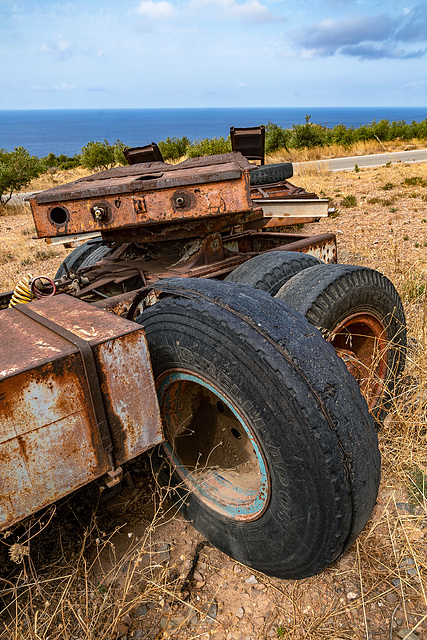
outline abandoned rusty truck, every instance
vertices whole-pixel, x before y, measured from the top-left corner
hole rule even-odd
[[[380,478],[380,459],[375,425],[383,420],[404,364],[406,333],[402,304],[391,282],[376,270],[337,263],[334,234],[310,235],[283,232],[285,226],[328,216],[328,202],[291,184],[292,164],[255,166],[237,151],[223,155],[190,159],[175,165],[160,161],[135,163],[114,168],[29,197],[38,237],[56,241],[86,239],[66,257],[54,280],[39,276],[1,297],[0,423],[2,472],[0,503],[1,529],[7,528],[91,481],[104,479],[109,486],[120,481],[125,463],[151,448],[160,476],[171,482],[178,509],[213,544],[232,557],[268,575],[284,578],[302,578],[323,570],[349,547],[364,527],[375,504]]]

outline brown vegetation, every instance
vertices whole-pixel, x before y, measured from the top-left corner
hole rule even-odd
[[[310,233],[336,232],[339,261],[373,267],[391,278],[403,299],[408,325],[409,346],[403,384],[379,437],[382,456],[382,482],[377,505],[365,530],[350,550],[335,564],[318,576],[298,582],[270,579],[249,571],[210,547],[202,547],[196,568],[199,575],[183,589],[184,579],[190,569],[199,535],[168,507],[167,497],[155,486],[147,455],[131,465],[126,486],[118,497],[105,501],[86,490],[61,505],[47,528],[48,515],[2,540],[5,548],[13,544],[18,563],[3,576],[0,590],[5,640],[112,640],[116,638],[206,638],[234,640],[274,638],[320,640],[350,640],[427,639],[427,493],[424,488],[427,456],[427,330],[427,164],[402,165],[337,173],[318,172],[300,173],[292,181],[330,199],[336,213],[307,228]],[[0,285],[4,291],[25,273],[53,275],[66,251],[32,239],[32,221],[27,209],[0,215],[2,242],[0,257]]]

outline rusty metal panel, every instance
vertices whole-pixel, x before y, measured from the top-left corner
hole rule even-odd
[[[0,311],[1,333],[0,342],[0,459],[2,470],[0,481],[0,530],[5,528],[81,486],[102,475],[111,468],[109,457],[104,449],[94,418],[83,360],[76,346],[13,308]],[[99,374],[105,409],[112,436],[116,465],[133,457],[162,440],[161,424],[144,331],[137,325],[71,297],[57,296],[30,303],[28,307],[87,341],[92,347]]]
[[[156,166],[142,164],[125,167],[86,178],[36,194],[29,199],[38,236],[50,237],[126,228],[157,223],[165,223],[213,217],[252,210],[248,170],[242,168],[238,162],[231,161],[210,165],[164,165],[160,169]]]

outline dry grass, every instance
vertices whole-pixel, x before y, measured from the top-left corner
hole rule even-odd
[[[356,543],[339,561],[319,576],[296,582],[257,577],[259,583],[250,588],[245,581],[253,572],[237,565],[215,549],[205,548],[199,558],[207,584],[184,597],[181,590],[186,563],[199,536],[168,510],[167,496],[157,493],[146,474],[111,515],[104,507],[96,509],[98,496],[82,505],[82,495],[59,508],[52,521],[40,534],[32,537],[43,526],[36,522],[3,540],[4,544],[22,544],[14,550],[21,561],[3,579],[2,596],[4,628],[2,640],[112,640],[121,636],[147,638],[257,638],[279,637],[289,640],[396,640],[398,631],[413,631],[420,640],[427,639],[427,497],[415,484],[427,471],[427,163],[330,174],[324,171],[298,176],[296,183],[333,199],[338,215],[310,226],[307,232],[337,232],[340,261],[376,267],[393,281],[403,300],[407,317],[409,344],[405,374],[384,429],[379,434],[382,457],[382,481],[378,502],[370,521]],[[31,221],[27,211],[0,217],[3,242],[0,255],[0,277],[11,282],[30,268],[38,273],[48,265],[53,273],[63,256],[36,259],[41,241],[31,241]],[[159,542],[161,531],[176,552],[170,562],[145,564]],[[202,604],[217,601],[219,609],[214,626],[204,622]],[[357,205],[346,209],[340,203],[345,196],[354,195]],[[137,617],[138,606],[151,606],[143,618]],[[234,613],[239,606],[249,612],[240,620]],[[6,233],[11,220],[16,232]],[[29,265],[18,265],[29,257],[33,262]],[[184,538],[187,545],[185,553],[181,550]],[[166,626],[175,619],[175,627]],[[129,544],[123,549],[123,538]]]
[[[425,141],[416,140],[406,141],[397,140],[383,143],[379,140],[375,140],[361,141],[349,146],[344,146],[336,144],[310,149],[306,148],[302,149],[281,149],[271,154],[266,158],[267,164],[282,162],[307,162],[326,159],[345,157],[369,155],[378,153],[402,151],[425,148]]]

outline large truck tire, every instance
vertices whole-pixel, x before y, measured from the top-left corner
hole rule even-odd
[[[293,175],[293,167],[292,163],[278,163],[276,164],[260,166],[250,172],[250,185],[255,186],[266,184],[271,184],[284,181],[292,177]]]
[[[285,283],[302,270],[311,267],[320,263],[318,259],[311,255],[298,252],[286,251],[274,251],[260,254],[240,265],[229,274],[224,280],[249,285],[255,288],[263,290],[274,296]]]
[[[102,239],[94,239],[87,241],[70,252],[63,261],[56,272],[55,278],[58,279],[67,274],[65,266],[67,266],[69,271],[75,272],[80,268],[93,264],[110,253],[112,249],[102,244]]]
[[[216,281],[177,278],[157,282],[155,289],[156,304],[146,309],[136,320],[145,328],[165,432],[165,441],[159,450],[162,483],[169,483],[179,509],[209,541],[229,556],[263,573],[281,578],[296,579],[316,574],[335,560],[351,545],[366,523],[376,500],[380,476],[380,458],[375,428],[355,380],[318,331],[285,303],[263,292],[246,286]]]
[[[315,326],[334,347],[358,381],[374,419],[381,424],[389,409],[405,364],[406,338],[406,320],[401,300],[393,284],[381,273],[369,268],[351,265],[321,265],[310,268],[296,275],[283,286],[276,295],[301,313]]]

